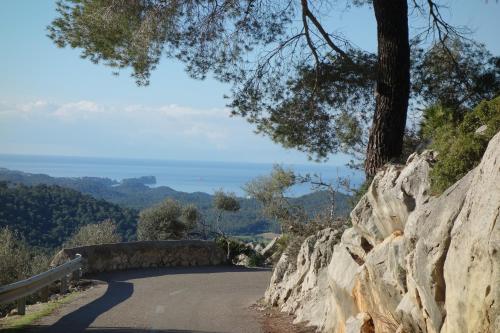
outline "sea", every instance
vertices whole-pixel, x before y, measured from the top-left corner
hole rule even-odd
[[[18,155],[0,154],[0,167],[31,173],[46,174],[53,177],[104,177],[119,181],[126,178],[132,178],[144,176],[155,176],[157,182],[154,186],[168,186],[177,191],[190,192],[203,192],[211,194],[218,189],[235,193],[239,196],[245,196],[243,186],[256,177],[268,175],[273,169],[273,163],[220,162],[212,161],[189,161],[167,160],[103,158],[58,156]],[[337,184],[339,177],[349,178],[351,187],[358,187],[363,182],[363,173],[353,170],[343,165],[336,166],[331,164],[311,163],[309,164],[282,164],[283,167],[292,169],[296,174],[305,175],[307,174],[321,176],[323,181]],[[286,194],[290,196],[299,196],[309,193],[315,189],[308,184],[302,184],[294,187]]]

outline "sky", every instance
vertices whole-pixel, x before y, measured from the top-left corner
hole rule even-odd
[[[54,155],[185,160],[252,162],[271,163],[309,163],[306,154],[293,150],[287,150],[272,142],[269,138],[254,134],[252,126],[240,118],[230,118],[223,95],[229,93],[230,86],[218,82],[210,78],[200,82],[189,78],[182,64],[166,57],[152,74],[150,86],[139,88],[126,72],[114,77],[110,68],[81,59],[78,50],[57,48],[46,35],[46,27],[55,16],[55,0],[2,0],[0,7],[0,154]],[[444,13],[451,23],[470,26],[474,31],[474,38],[484,43],[493,54],[500,54],[499,31],[500,4],[493,0],[451,0],[447,2],[450,9]],[[370,8],[346,10],[339,6],[331,18],[336,32],[344,34],[360,47],[373,51],[376,47],[376,30],[373,15]],[[327,163],[333,165],[343,165],[349,159],[342,155],[334,155]],[[417,25],[423,23],[412,18],[412,24]]]

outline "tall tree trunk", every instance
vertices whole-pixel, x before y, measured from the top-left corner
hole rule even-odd
[[[408,25],[408,13],[407,0],[374,0],[373,4],[377,25],[378,51],[378,60],[376,94],[376,108],[370,133],[365,164],[365,172],[367,176],[373,176],[384,163],[397,158],[401,156],[407,114],[410,84],[410,55]]]

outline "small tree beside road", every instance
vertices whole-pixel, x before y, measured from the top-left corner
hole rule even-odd
[[[227,249],[227,259],[229,260],[231,257],[231,241],[226,234],[227,226],[223,222],[223,217],[224,213],[237,212],[240,208],[240,204],[235,194],[229,192],[227,193],[222,190],[219,190],[214,193],[213,204],[214,207],[217,212],[217,217],[215,223],[215,227],[220,236],[220,240],[226,245]]]
[[[110,219],[106,219],[100,223],[94,224],[89,224],[81,227],[63,246],[67,248],[90,245],[104,244],[109,243],[117,243],[122,241],[122,238],[118,232],[116,223]]]
[[[138,240],[157,240],[180,239],[185,238],[190,230],[195,228],[200,218],[200,214],[194,205],[183,206],[178,202],[169,198],[158,205],[141,211],[137,230]]]

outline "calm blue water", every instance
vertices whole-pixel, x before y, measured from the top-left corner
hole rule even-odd
[[[0,167],[32,173],[38,173],[47,174],[54,177],[81,177],[85,176],[100,177],[105,177],[117,180],[128,178],[144,176],[155,176],[157,180],[156,186],[168,186],[178,191],[191,192],[201,192],[212,193],[216,190],[222,188],[227,191],[231,191],[240,195],[244,194],[241,187],[249,181],[258,176],[269,174],[272,169],[272,164],[193,161],[148,160],[132,159],[120,159],[77,157],[45,156],[11,155],[0,155]],[[363,177],[361,173],[352,171],[344,166],[335,167],[320,164],[302,165],[283,165],[291,168],[296,172],[302,174],[311,173],[321,174],[323,180],[330,181],[336,180],[337,176],[350,177],[353,187],[361,183]],[[310,192],[310,186],[302,185],[292,189],[290,195],[300,195]]]

